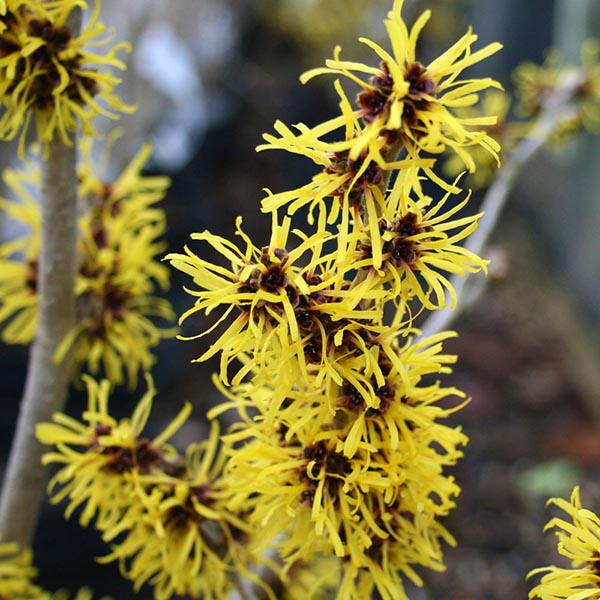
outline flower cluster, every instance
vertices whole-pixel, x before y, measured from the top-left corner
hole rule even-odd
[[[0,593],[2,598],[6,598],[7,600],[27,598],[46,598],[40,588],[33,583],[33,579],[37,576],[37,571],[32,565],[32,552],[28,549],[23,549],[13,543],[0,543]]]
[[[558,539],[558,553],[572,561],[572,568],[552,566],[538,568],[531,571],[528,577],[543,573],[541,580],[529,593],[529,599],[538,598],[542,600],[595,600],[600,598],[600,520],[595,513],[581,506],[579,487],[575,487],[569,501],[559,498],[554,498],[549,501],[565,512],[569,519],[554,518],[549,521],[545,529],[555,528]]]
[[[419,151],[438,154],[450,148],[461,156],[469,169],[474,170],[475,166],[464,146],[480,145],[495,155],[500,146],[480,126],[494,125],[496,117],[492,115],[471,119],[463,119],[454,112],[456,108],[475,104],[481,91],[491,87],[502,88],[497,82],[489,78],[461,80],[460,76],[465,69],[498,51],[502,45],[494,43],[476,51],[471,50],[478,37],[469,31],[438,58],[426,65],[417,60],[416,49],[419,34],[430,17],[430,11],[424,12],[409,31],[401,17],[403,0],[396,0],[386,22],[392,53],[366,38],[359,40],[372,49],[381,62],[375,67],[340,59],[341,48],[336,48],[333,59],[326,62],[326,67],[314,69],[304,74],[301,79],[303,83],[318,75],[326,74],[341,75],[356,83],[362,89],[357,98],[358,109],[353,110],[348,107],[348,100],[341,87],[336,86],[341,96],[343,114],[311,130],[300,129],[299,142],[316,148],[341,152],[347,151],[351,160],[375,161],[382,168],[388,161],[391,148],[394,161],[398,139],[409,153]],[[346,135],[344,140],[332,144],[322,140],[323,136],[344,127]],[[363,79],[365,74],[370,76],[367,80]]]
[[[167,441],[188,418],[192,407],[186,405],[166,428],[152,439],[143,436],[150,413],[155,392],[151,377],[147,376],[148,390],[139,402],[130,419],[117,420],[110,416],[108,406],[110,385],[107,379],[99,382],[85,376],[89,403],[81,422],[61,413],[55,414],[52,423],[38,424],[35,434],[42,443],[55,445],[56,449],[44,455],[44,463],[62,466],[48,484],[51,501],[57,503],[67,498],[66,517],[80,508],[79,521],[83,527],[93,523],[111,546],[109,554],[101,558],[101,562],[118,561],[122,573],[133,581],[137,590],[146,582],[153,586],[157,600],[166,600],[176,594],[190,594],[207,598],[225,598],[230,588],[229,572],[246,573],[249,558],[241,545],[251,531],[242,516],[224,509],[219,477],[224,457],[218,453],[218,428],[213,428],[209,441],[189,446],[185,456],[181,456]]]
[[[58,136],[65,144],[70,144],[70,133],[81,129],[85,135],[94,135],[95,131],[92,121],[99,114],[115,119],[122,112],[132,112],[136,108],[123,104],[113,89],[121,81],[109,72],[101,72],[98,67],[106,66],[123,70],[126,65],[115,55],[121,50],[129,50],[127,43],[116,44],[104,56],[89,50],[110,43],[112,35],[99,20],[100,4],[97,0],[82,32],[75,34],[71,22],[74,11],[88,7],[84,0],[70,0],[59,2],[8,0],[1,7],[0,50],[0,101],[3,111],[0,121],[0,139],[12,139],[20,132],[20,155],[24,155],[26,138],[32,120],[35,121],[37,139],[45,144]]]
[[[443,421],[465,403],[463,392],[441,384],[439,375],[449,373],[456,357],[443,352],[442,343],[455,333],[443,332],[428,338],[420,337],[415,321],[421,313],[457,304],[450,276],[484,271],[487,263],[461,244],[477,226],[480,215],[465,214],[470,195],[459,188],[460,178],[448,183],[433,172],[434,155],[451,148],[470,169],[476,167],[466,148],[478,145],[496,159],[499,147],[487,132],[495,117],[461,118],[454,109],[476,103],[480,91],[499,85],[489,79],[460,79],[462,70],[498,50],[498,43],[473,52],[476,37],[470,31],[443,55],[426,66],[416,59],[417,38],[430,13],[423,14],[409,32],[401,18],[402,0],[397,0],[386,22],[393,54],[363,38],[381,61],[379,68],[341,60],[338,51],[325,68],[310,71],[302,80],[324,73],[347,76],[361,87],[355,108],[338,81],[341,115],[317,127],[274,125],[278,136],[266,135],[262,149],[275,148],[306,156],[323,169],[309,183],[295,190],[268,194],[261,208],[272,216],[271,237],[267,245],[256,245],[237,222],[240,245],[207,231],[191,236],[205,248],[167,255],[169,261],[193,280],[194,305],[180,317],[200,323],[200,331],[189,339],[212,338],[197,360],[220,356],[220,370],[214,381],[228,401],[212,410],[211,417],[235,408],[242,419],[224,438],[228,460],[225,467],[226,505],[230,511],[247,514],[249,523],[261,531],[249,548],[262,552],[274,546],[283,565],[280,579],[290,598],[325,585],[339,599],[369,598],[375,589],[386,600],[405,599],[404,579],[421,584],[416,565],[443,570],[441,542],[454,543],[441,521],[453,507],[460,488],[446,470],[460,458],[467,439],[460,429]],[[308,227],[292,229],[292,219],[302,207],[308,210]],[[423,180],[435,182],[443,191],[432,198],[424,193]],[[216,263],[204,257],[209,253],[223,258]],[[296,573],[307,575],[295,582]]]
[[[79,299],[80,320],[78,325],[67,337],[58,349],[57,360],[72,347],[76,374],[86,364],[93,374],[102,368],[111,382],[120,383],[126,379],[134,388],[139,370],[148,370],[155,362],[151,351],[164,336],[173,334],[174,330],[157,328],[155,318],[171,321],[174,317],[169,301],[153,295],[158,288],[167,289],[169,281],[168,269],[156,260],[166,249],[161,239],[166,227],[164,211],[154,205],[163,198],[170,180],[162,176],[144,176],[141,172],[151,153],[151,145],[145,145],[115,181],[106,180],[103,173],[98,173],[92,158],[90,138],[81,141],[80,150],[83,159],[78,169],[79,180],[78,193],[82,215],[79,220],[79,268],[75,291]],[[34,161],[30,160],[23,171],[5,170],[4,180],[19,201],[0,200],[0,209],[26,228],[22,235],[0,245],[0,322],[7,322],[1,337],[6,343],[28,344],[35,335],[38,305],[37,284],[37,269],[40,240],[40,209],[37,199],[40,183],[40,173]]]
[[[600,42],[596,39],[587,39],[581,46],[581,66],[566,65],[559,51],[553,48],[549,51],[543,64],[537,65],[531,62],[524,62],[516,68],[513,76],[518,100],[516,111],[519,116],[529,118],[537,116],[550,96],[567,73],[574,74],[579,78],[572,97],[572,110],[565,114],[554,136],[555,143],[571,137],[583,129],[595,133],[600,132]]]

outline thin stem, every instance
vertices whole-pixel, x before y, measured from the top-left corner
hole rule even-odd
[[[398,135],[397,139],[382,153],[383,158],[386,163],[394,162],[400,157],[401,153],[406,147],[405,140],[403,135]],[[378,187],[384,195],[386,194],[391,176],[394,170],[388,169],[383,172],[382,180]]]
[[[229,600],[254,600],[255,597],[249,589],[245,586],[244,582],[238,573],[233,572],[229,576],[231,581],[235,588],[237,596],[230,594]]]
[[[0,502],[0,536],[3,541],[11,541],[27,547],[32,543],[45,494],[46,470],[41,463],[43,448],[36,440],[34,431],[37,423],[49,421],[54,412],[62,410],[66,401],[69,381],[70,363],[69,358],[57,365],[52,359],[57,346],[76,323],[76,312],[74,292],[76,265],[76,241],[77,231],[76,208],[76,151],[74,138],[71,146],[65,146],[59,138],[49,143],[48,158],[42,164],[41,214],[42,218],[37,288],[39,299],[38,323],[35,340],[31,348],[26,381],[17,425],[5,474]],[[69,21],[73,28],[78,27],[79,14],[73,14]]]
[[[521,169],[549,139],[560,120],[564,118],[574,92],[581,83],[583,75],[577,70],[565,75],[548,99],[530,134],[525,138],[508,157],[490,186],[483,200],[482,207],[484,214],[477,229],[468,239],[465,247],[474,253],[480,255],[499,220],[502,211]],[[467,303],[465,296],[465,288],[471,277],[467,275],[462,277],[455,275],[449,279],[461,304],[453,310],[448,303],[445,308],[432,313],[421,327],[422,336],[429,336],[447,329]]]

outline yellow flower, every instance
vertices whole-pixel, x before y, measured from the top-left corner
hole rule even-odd
[[[88,7],[84,0],[72,0],[50,3],[37,1],[27,3],[27,9],[20,7],[21,1],[13,8],[9,1],[10,19],[4,19],[5,28],[0,34],[0,102],[4,109],[0,122],[0,137],[11,140],[20,132],[19,154],[24,155],[25,140],[31,121],[35,120],[38,140],[48,142],[58,136],[66,144],[70,144],[69,134],[80,129],[87,135],[95,135],[92,121],[99,113],[115,120],[121,112],[133,112],[135,108],[122,103],[113,90],[121,80],[108,72],[101,72],[98,67],[106,66],[123,70],[126,65],[115,56],[119,50],[130,50],[127,43],[116,44],[103,56],[88,49],[110,43],[113,34],[102,37],[107,28],[99,21],[100,1],[96,1],[82,32],[75,36],[67,22],[71,10]]]
[[[511,101],[509,95],[498,90],[492,89],[484,93],[481,104],[463,108],[456,111],[460,116],[466,118],[475,118],[487,114],[497,115],[498,119],[495,125],[482,127],[490,136],[497,140],[502,148],[501,156],[510,152],[525,133],[525,126],[521,123],[507,121]],[[484,187],[491,182],[498,168],[498,163],[493,156],[478,145],[464,147],[467,152],[471,155],[476,166],[475,172],[469,173],[467,177],[467,182],[477,189]],[[454,177],[459,176],[464,170],[464,162],[455,154],[449,154],[444,163],[444,174]]]
[[[175,594],[206,598],[226,598],[231,586],[230,576],[233,572],[256,579],[248,569],[249,554],[240,550],[252,531],[245,522],[225,509],[220,499],[223,485],[219,479],[225,456],[219,453],[218,440],[218,427],[214,423],[208,441],[188,447],[185,463],[176,474],[158,473],[141,476],[130,506],[120,520],[103,533],[104,540],[113,543],[109,554],[99,560],[104,563],[118,559],[122,574],[133,581],[136,590],[148,581],[153,587],[156,600],[167,600]],[[276,600],[268,587],[263,585],[271,600]]]
[[[50,600],[51,596],[35,585],[33,581],[37,575],[37,570],[32,565],[32,550],[20,548],[17,544],[0,542],[0,597],[6,600]]]
[[[283,31],[286,37],[290,37],[303,49],[303,53],[313,53],[319,50],[325,42],[328,46],[332,39],[338,39],[342,36],[346,37],[359,26],[371,17],[374,10],[388,4],[383,0],[375,0],[366,4],[361,0],[291,0],[284,2],[277,2],[261,7],[262,17],[279,30]]]
[[[0,0],[0,34],[6,30],[7,26],[6,21],[11,18],[11,13],[14,13],[18,8],[18,7],[26,2],[26,0]]]
[[[356,160],[367,148],[374,154],[383,155],[382,148],[391,147],[399,137],[404,145],[436,154],[444,152],[448,146],[463,159],[469,170],[474,170],[475,166],[470,156],[462,147],[476,144],[480,145],[496,157],[500,146],[479,127],[492,125],[495,121],[494,115],[465,120],[454,114],[454,108],[472,105],[478,101],[478,93],[490,87],[501,87],[492,79],[458,79],[466,68],[490,56],[502,47],[496,42],[474,52],[470,49],[478,38],[470,30],[445,52],[426,66],[416,59],[416,48],[418,37],[430,16],[430,10],[423,13],[409,32],[401,16],[403,0],[396,0],[385,24],[392,48],[392,54],[367,38],[359,39],[372,49],[381,61],[379,68],[340,59],[340,47],[335,50],[333,59],[326,62],[326,67],[314,69],[304,74],[301,79],[304,83],[316,75],[327,74],[344,75],[363,88],[357,99],[359,107],[356,113],[366,125],[352,137],[347,135],[345,142],[321,142],[321,147],[336,151],[349,150],[351,159]],[[336,129],[350,126],[347,115],[343,115],[306,132],[303,136],[312,141]],[[367,81],[361,79],[364,74],[371,76]]]
[[[542,65],[526,62],[518,65],[513,74],[516,95],[518,100],[515,111],[517,115],[526,118],[532,118],[538,115],[549,97],[559,84],[561,79],[569,73],[578,73],[580,80],[572,96],[573,110],[565,113],[564,117],[559,123],[551,141],[559,144],[570,138],[583,128],[593,133],[600,132],[600,41],[594,38],[583,41],[581,49],[581,66],[566,65],[560,52],[554,48],[549,50]]]
[[[4,182],[19,201],[15,202],[0,198],[0,210],[13,220],[25,227],[25,231],[20,236],[0,245],[0,323],[6,323],[2,331],[2,341],[11,344],[27,344],[33,339],[37,325],[38,304],[37,287],[37,270],[40,240],[41,214],[34,193],[40,179],[33,163],[27,162],[25,171],[5,170],[3,174]]]
[[[102,166],[96,167],[92,160],[90,141],[82,140],[81,145],[82,162],[78,168],[79,181],[78,194],[85,211],[78,221],[80,236],[78,248],[79,266],[75,292],[79,299],[80,322],[65,338],[57,351],[56,359],[60,360],[70,348],[74,349],[74,375],[86,364],[94,375],[102,368],[112,382],[121,383],[125,376],[132,388],[136,386],[138,371],[150,369],[155,360],[152,350],[162,339],[176,334],[174,328],[161,328],[156,323],[157,319],[174,320],[172,308],[167,300],[154,296],[157,287],[168,289],[170,272],[158,259],[165,251],[166,245],[160,238],[165,234],[166,222],[164,211],[154,205],[164,196],[169,183],[168,177],[147,177],[140,174],[151,153],[151,145],[145,145],[114,182],[103,179]],[[30,160],[23,171],[6,170],[3,177],[19,202],[0,199],[0,208],[29,230],[27,234],[0,245],[0,291],[4,292],[0,298],[0,322],[7,322],[1,338],[10,343],[29,343],[35,335],[38,305],[37,286],[37,268],[40,243],[40,208],[36,199],[40,185],[40,173],[34,161]]]
[[[261,538],[254,541],[258,551],[274,543],[284,563],[283,582],[287,581],[297,560],[312,561],[317,553],[342,559],[344,566],[343,584],[338,594],[339,599],[369,597],[374,586],[384,598],[394,599],[392,589],[399,588],[405,575],[420,584],[414,565],[442,569],[440,540],[453,543],[452,537],[439,522],[453,507],[459,488],[445,470],[463,456],[460,447],[468,441],[459,429],[442,424],[442,420],[460,407],[447,409],[439,405],[449,396],[463,396],[460,391],[422,382],[431,375],[446,372],[456,357],[441,354],[441,341],[448,333],[398,349],[394,362],[381,351],[379,358],[385,379],[379,387],[373,377],[370,390],[345,382],[326,391],[298,385],[276,409],[273,417],[267,418],[276,389],[255,390],[236,399],[237,388],[230,388],[227,394],[246,420],[224,438],[230,444],[226,478],[231,490],[228,506],[231,510],[251,509],[250,522],[260,528]]]
[[[48,488],[52,503],[57,503],[68,497],[69,502],[65,514],[67,518],[79,507],[83,507],[79,520],[84,527],[94,520],[97,528],[103,530],[118,523],[131,502],[131,497],[140,476],[157,471],[175,455],[175,451],[166,442],[188,417],[192,408],[187,404],[166,428],[152,440],[141,437],[148,420],[155,391],[152,378],[147,374],[148,390],[140,400],[131,418],[118,421],[109,415],[108,406],[110,382],[104,379],[99,383],[88,376],[83,376],[88,392],[88,408],[83,414],[83,423],[59,412],[53,415],[53,423],[37,424],[36,436],[41,443],[57,446],[56,450],[43,455],[43,463],[63,465],[50,481]]]
[[[454,219],[452,218],[469,202],[470,192],[465,198],[443,212],[445,207],[453,201],[452,193],[448,192],[437,202],[433,203],[431,198],[418,193],[416,200],[412,197],[410,188],[400,176],[385,198],[381,197],[383,216],[377,228],[359,229],[354,253],[348,252],[350,269],[373,269],[382,275],[383,282],[389,283],[391,295],[408,302],[415,297],[426,310],[442,309],[447,303],[448,293],[452,309],[456,304],[456,294],[447,274],[464,275],[486,269],[487,262],[459,244],[475,230],[482,213]],[[379,275],[375,282],[380,285]]]
[[[318,296],[335,295],[334,279],[326,267],[327,257],[321,256],[324,244],[331,235],[324,232],[309,236],[301,234],[299,245],[287,251],[290,228],[290,217],[285,217],[279,225],[275,211],[272,216],[272,231],[269,245],[259,249],[241,229],[241,218],[237,220],[237,233],[245,242],[245,249],[241,249],[226,239],[207,232],[191,235],[192,239],[205,241],[232,264],[229,268],[214,264],[196,255],[186,246],[184,254],[170,254],[166,257],[174,267],[190,275],[199,289],[186,291],[197,298],[195,305],[181,316],[180,323],[199,311],[209,314],[216,309],[221,310],[221,314],[213,325],[189,339],[199,338],[211,332],[223,322],[232,321],[216,342],[196,360],[203,361],[221,352],[221,376],[224,382],[228,382],[227,367],[234,359],[243,357],[246,353],[258,364],[263,364],[270,349],[274,345],[284,353],[291,347],[296,354],[301,364],[305,364],[301,333],[295,309],[305,299]],[[238,382],[242,375],[238,374]]]
[[[156,360],[151,350],[165,337],[172,337],[176,331],[172,328],[162,329],[155,324],[155,319],[174,320],[174,314],[169,301],[152,295],[156,285],[155,278],[166,288],[168,284],[168,271],[155,259],[165,250],[165,245],[155,240],[163,231],[163,225],[155,223],[146,224],[139,230],[125,228],[126,219],[109,218],[99,224],[91,215],[79,221],[83,236],[80,241],[81,264],[75,291],[82,309],[81,321],[62,341],[55,358],[59,361],[69,349],[73,347],[74,373],[79,373],[85,364],[94,375],[102,368],[112,383],[120,384],[126,378],[131,388],[135,387],[139,370],[148,371]]]
[[[596,39],[588,39],[583,42],[581,51],[583,79],[575,94],[575,98],[578,108],[578,116],[583,127],[587,130],[597,134],[600,130],[600,40]]]
[[[311,561],[318,552],[345,559],[357,569],[378,568],[392,578],[397,571],[413,572],[410,564],[438,568],[441,563],[440,538],[451,543],[453,539],[438,521],[454,507],[453,499],[460,489],[443,471],[443,464],[453,464],[460,452],[450,459],[431,450],[431,445],[439,439],[433,435],[418,440],[419,432],[415,433],[416,447],[411,453],[404,445],[395,452],[383,449],[371,453],[366,443],[351,459],[338,452],[339,442],[324,432],[302,442],[303,434],[285,441],[275,432],[265,431],[242,448],[231,452],[232,508],[253,506],[252,521],[260,528],[262,539],[255,541],[259,550],[272,543],[277,547],[287,570],[298,560]],[[373,543],[380,543],[395,553],[393,562],[375,554]],[[449,446],[464,442],[464,436],[445,437]]]
[[[170,185],[170,178],[166,176],[151,176],[141,174],[152,154],[152,145],[146,142],[115,180],[108,179],[106,174],[110,159],[110,154],[114,144],[122,134],[121,129],[115,129],[109,135],[102,146],[100,157],[95,157],[93,153],[95,139],[88,137],[82,138],[79,142],[80,163],[77,169],[79,179],[78,196],[85,203],[91,214],[91,219],[98,219],[99,225],[110,217],[119,217],[120,229],[112,233],[112,237],[117,241],[121,230],[132,229],[138,230],[148,223],[159,223],[165,226],[165,215],[163,210],[155,207],[155,204],[163,199]]]
[[[529,598],[539,598],[543,600],[597,600],[600,596],[600,520],[596,514],[582,507],[580,498],[579,487],[575,487],[571,495],[570,502],[559,498],[553,498],[548,502],[557,506],[568,515],[569,520],[554,518],[549,521],[544,530],[555,528],[558,539],[558,552],[572,561],[572,568],[550,566],[534,569],[528,574],[527,578],[543,573],[541,580],[529,593]]]
[[[556,88],[562,69],[562,58],[558,50],[554,49],[547,52],[544,62],[541,66],[531,62],[525,62],[518,65],[513,72],[513,78],[515,85],[515,91],[518,101],[515,110],[520,117],[527,118],[538,115],[550,93]]]
[[[21,548],[16,543],[0,543],[0,597],[4,600],[69,600],[72,596],[65,590],[60,590],[54,593],[47,592],[35,585],[33,581],[37,576],[37,569],[32,566],[32,551],[28,548]],[[93,592],[88,588],[81,588],[76,593],[72,600],[92,600]],[[104,596],[99,600],[112,600],[108,597]]]
[[[174,335],[174,328],[162,329],[155,324],[156,319],[173,320],[174,315],[169,301],[153,295],[157,286],[167,290],[169,283],[169,270],[156,259],[165,252],[166,244],[160,238],[165,234],[166,222],[164,211],[154,205],[163,198],[170,183],[169,177],[145,177],[140,172],[152,153],[151,145],[145,144],[114,182],[103,179],[102,164],[96,168],[91,156],[91,142],[83,140],[81,144],[83,160],[78,170],[80,181],[77,193],[89,209],[79,222],[81,234],[79,247],[80,265],[75,291],[83,308],[82,321],[66,338],[59,349],[57,359],[73,345],[74,349],[74,370],[77,374],[85,363],[94,375],[103,367],[107,377],[114,383],[122,383],[125,373],[131,388],[135,387],[139,370],[149,370],[156,361],[152,351],[162,338]],[[103,150],[109,152],[110,142]]]
[[[309,562],[299,561],[289,569],[285,578],[282,600],[328,600],[334,598],[340,582],[340,561],[334,557],[319,556]]]
[[[52,595],[51,600],[93,600],[93,591],[89,588],[85,587],[78,590],[72,598],[71,594],[68,591],[63,589],[59,590]],[[111,600],[113,599],[107,596],[103,596],[98,600]]]
[[[409,600],[405,591],[404,582],[407,578],[420,587],[424,582],[414,569],[413,565],[421,565],[436,571],[441,571],[445,569],[442,559],[441,540],[453,546],[457,543],[442,524],[429,512],[407,511],[400,500],[396,505],[382,507],[383,513],[378,515],[378,522],[382,528],[382,536],[370,534],[371,544],[361,557],[360,563],[353,560],[344,561],[342,565],[343,573],[337,596],[338,600],[356,600],[372,597],[375,589],[383,600]]]
[[[304,124],[295,125],[300,134],[296,134],[278,120],[274,127],[280,138],[270,134],[262,134],[267,143],[258,146],[256,150],[279,149],[309,157],[315,164],[323,166],[323,171],[312,178],[310,183],[298,189],[274,194],[270,193],[262,202],[262,210],[268,213],[288,204],[288,214],[292,215],[300,208],[309,203],[309,224],[314,221],[313,211],[317,206],[327,217],[321,221],[331,224],[337,222],[341,206],[344,207],[344,222],[348,220],[347,214],[354,211],[363,202],[370,203],[366,210],[372,213],[374,209],[371,188],[380,185],[384,179],[386,170],[403,170],[406,178],[408,173],[416,175],[418,168],[425,169],[430,175],[434,161],[422,159],[412,155],[403,160],[388,161],[382,160],[379,147],[376,152],[365,147],[357,156],[352,156],[349,149],[333,151],[322,148],[322,142],[315,138],[311,138],[311,132]],[[353,141],[360,125],[338,81],[334,85],[341,98],[340,107],[343,115],[350,125],[346,129],[346,141]],[[339,200],[326,207],[323,200],[329,196]]]

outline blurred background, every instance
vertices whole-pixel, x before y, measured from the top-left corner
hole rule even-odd
[[[458,507],[446,523],[459,545],[446,551],[447,573],[423,573],[427,586],[410,594],[411,600],[512,600],[526,597],[529,586],[523,577],[531,568],[555,562],[554,537],[541,531],[552,512],[543,507],[549,495],[568,495],[574,483],[582,483],[584,505],[600,511],[600,183],[600,138],[584,134],[561,150],[539,153],[522,173],[485,256],[495,259],[487,285],[478,302],[453,325],[461,335],[446,346],[461,357],[451,382],[474,399],[454,419],[472,439],[454,473],[463,490]],[[254,148],[276,120],[315,124],[336,114],[337,102],[330,81],[322,77],[302,87],[297,78],[304,70],[321,65],[339,43],[347,59],[372,61],[372,54],[356,40],[363,34],[386,45],[382,21],[393,0],[102,0],[103,20],[116,29],[116,40],[129,39],[133,47],[121,97],[140,106],[137,114],[120,120],[125,133],[111,155],[115,175],[147,139],[156,147],[148,172],[169,174],[174,182],[162,206],[167,210],[169,251],[181,251],[191,233],[204,230],[231,237],[236,215],[243,215],[245,228],[257,244],[268,241],[269,218],[258,212],[264,186],[278,192],[304,184],[315,173],[314,166],[302,158],[271,152],[256,154]],[[542,62],[546,48],[559,47],[568,61],[578,63],[580,43],[588,36],[600,36],[600,0],[405,0],[404,18],[409,24],[427,7],[434,11],[419,48],[424,63],[446,49],[471,25],[479,36],[478,47],[497,40],[505,49],[472,70],[474,75],[494,76],[511,92],[511,71],[524,60]],[[130,584],[121,580],[116,566],[98,566],[93,558],[105,552],[96,532],[63,520],[61,507],[46,506],[34,548],[42,585],[51,589],[88,584],[119,599],[152,597],[148,588],[134,594]],[[179,433],[179,447],[205,434],[204,410],[221,401],[205,366],[189,362],[201,353],[197,343],[171,340],[161,343],[155,375],[159,391],[154,422],[157,429],[187,400],[194,402],[196,418]],[[0,450],[5,461],[24,379],[27,354],[26,348],[0,346]],[[185,281],[174,272],[170,298],[180,315],[192,301],[181,289]],[[113,406],[125,416],[134,405],[125,392],[116,391]],[[14,148],[7,144],[0,146],[2,166],[11,166]],[[79,414],[83,399],[76,391],[69,405],[70,413]]]

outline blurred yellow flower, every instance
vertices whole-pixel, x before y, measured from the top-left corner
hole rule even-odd
[[[14,543],[0,543],[0,597],[4,600],[70,600],[92,600],[93,592],[88,588],[80,588],[73,597],[68,591],[62,589],[54,593],[47,592],[33,583],[37,575],[37,569],[32,566],[33,557],[30,548],[22,548]],[[104,596],[99,600],[112,600],[108,597]]]
[[[571,110],[566,111],[551,141],[557,144],[570,138],[582,129],[595,133],[600,132],[600,41],[594,38],[583,41],[581,49],[581,66],[567,65],[559,51],[554,48],[549,50],[542,65],[526,62],[518,65],[513,74],[517,102],[515,111],[518,116],[528,119],[534,118],[540,113],[548,98],[557,87],[564,76],[569,73],[575,73],[579,78],[579,82],[574,91],[571,101]]]
[[[37,170],[32,162],[27,162],[24,171],[4,170],[3,181],[18,201],[10,201],[0,197],[0,211],[4,212],[10,219],[22,226],[23,231],[15,238],[0,244],[0,323],[6,323],[0,336],[5,343],[14,344],[27,344],[33,339],[37,326],[38,303],[37,286],[37,269],[40,244],[41,216],[35,194],[39,181]]]
[[[20,548],[17,544],[0,542],[0,597],[6,600],[50,600],[51,596],[33,583],[33,581],[37,575],[37,570],[33,567],[31,550]]]
[[[340,581],[341,567],[339,559],[329,556],[318,556],[309,562],[298,561],[288,570],[283,582],[282,600],[328,600],[335,597]]]
[[[35,120],[37,139],[45,144],[57,136],[66,144],[70,144],[70,133],[81,130],[87,135],[95,135],[93,120],[99,113],[115,120],[121,112],[133,112],[135,107],[125,105],[113,91],[120,80],[109,72],[100,71],[98,67],[105,66],[123,70],[126,65],[115,56],[119,50],[130,50],[127,43],[116,44],[103,55],[89,49],[111,43],[112,34],[104,35],[107,27],[99,21],[100,1],[96,0],[82,32],[74,35],[67,21],[72,10],[88,6],[83,0],[69,0],[51,3],[38,1],[27,3],[27,9],[22,7],[23,2],[9,3],[10,18],[5,17],[3,21],[5,28],[0,34],[0,45],[2,57],[0,61],[0,103],[4,109],[0,121],[0,138],[12,139],[20,132],[19,154],[24,155],[26,138],[31,122]]]
[[[163,210],[154,205],[164,197],[170,182],[169,177],[145,176],[141,172],[153,149],[146,144],[113,182],[103,179],[103,165],[97,166],[92,158],[90,141],[85,139],[80,143],[82,160],[78,168],[78,195],[83,213],[78,222],[80,237],[78,245],[79,263],[75,292],[79,299],[80,322],[67,336],[58,349],[56,359],[60,360],[69,349],[73,348],[75,376],[86,365],[94,375],[102,369],[111,382],[122,383],[126,378],[131,388],[136,387],[138,371],[150,369],[155,361],[152,350],[162,338],[175,335],[175,328],[164,328],[157,325],[156,320],[173,321],[175,317],[169,301],[154,295],[158,287],[164,290],[169,287],[169,270],[159,259],[167,248],[163,238],[166,228],[166,218]],[[37,285],[37,268],[40,243],[40,209],[37,199],[41,182],[39,170],[32,158],[27,161],[24,170],[7,169],[3,176],[16,201],[0,200],[0,209],[27,230],[23,235],[0,245],[0,323],[5,322],[1,337],[5,342],[26,344],[32,341],[36,331],[38,306]]]

